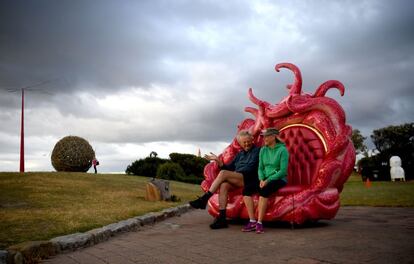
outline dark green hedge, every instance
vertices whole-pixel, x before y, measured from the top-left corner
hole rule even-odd
[[[168,180],[173,180],[190,183],[200,184],[204,178],[203,174],[204,168],[208,161],[204,159],[190,154],[172,153],[169,155],[171,159],[162,159],[155,157],[149,157],[137,160],[127,167],[126,173],[130,175],[134,175],[160,178]]]
[[[149,177],[156,177],[158,167],[162,164],[168,161],[167,159],[163,159],[155,157],[147,157],[147,158],[134,161],[132,164],[128,165],[126,170],[125,172],[130,175],[144,176]]]

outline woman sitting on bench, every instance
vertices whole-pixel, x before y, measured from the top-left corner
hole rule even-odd
[[[271,194],[276,192],[281,188],[287,184],[287,171],[289,156],[286,146],[277,137],[279,131],[274,128],[269,128],[263,132],[265,146],[261,148],[259,156],[259,165],[258,172],[260,183],[258,190],[260,195],[258,207],[258,221],[256,222],[254,211],[254,206],[251,194],[245,194],[243,198],[249,215],[250,221],[242,229],[243,232],[248,232],[256,230],[258,234],[264,233],[262,221],[266,212],[268,198]]]

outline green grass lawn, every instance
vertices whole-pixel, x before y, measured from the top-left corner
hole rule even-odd
[[[46,240],[56,236],[77,232],[82,232],[111,223],[153,211],[157,211],[184,203],[192,199],[201,193],[200,186],[170,181],[171,193],[179,197],[182,202],[151,202],[145,201],[145,185],[149,178],[133,176],[108,174],[34,172],[22,174],[16,173],[0,173],[0,248],[4,248],[17,243],[30,240]]]
[[[348,206],[379,206],[402,207],[414,207],[414,181],[402,182],[371,182],[371,187],[367,188],[359,175],[355,173],[350,176],[350,177],[346,183],[342,192],[340,195],[341,199],[341,205]]]
[[[82,232],[111,223],[153,211],[157,211],[184,203],[201,194],[200,186],[170,181],[171,192],[180,198],[182,202],[151,202],[145,201],[145,184],[150,178],[123,175],[101,174],[41,172],[37,173],[0,173],[0,249],[5,248],[13,244],[31,240],[46,240],[56,236],[77,232]],[[408,182],[372,182],[371,188],[366,188],[364,184],[355,173],[347,182],[341,195],[341,205],[346,206],[352,205],[371,206],[405,206],[414,207],[414,181]]]

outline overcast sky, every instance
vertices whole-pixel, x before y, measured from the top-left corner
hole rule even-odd
[[[344,98],[335,89],[326,94],[340,102],[347,115],[347,122],[368,138],[375,129],[414,121],[414,1],[277,1],[229,0],[125,1],[31,1],[1,0],[0,5],[0,171],[19,171],[19,160],[21,96],[19,92],[11,93],[6,89],[17,89],[44,81],[52,81],[36,88],[43,90],[25,92],[26,171],[52,170],[50,154],[57,141],[67,135],[75,135],[87,139],[96,151],[100,163],[99,170],[107,172],[121,172],[134,160],[148,156],[154,150],[163,158],[172,152],[191,153],[221,152],[234,137],[237,124],[250,115],[242,110],[247,106],[252,106],[247,97],[248,88],[252,87],[257,97],[276,104],[287,95],[285,86],[294,79],[290,71],[282,70],[279,74],[274,71],[275,63],[290,62],[301,68],[303,79],[303,91],[312,93],[322,83],[330,79],[341,80],[346,88]]]

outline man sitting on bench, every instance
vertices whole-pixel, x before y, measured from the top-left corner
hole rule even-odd
[[[209,199],[220,187],[219,198],[219,215],[210,226],[210,228],[215,229],[225,228],[228,227],[226,219],[226,210],[228,194],[229,189],[234,188],[240,188],[244,186],[243,193],[247,192],[250,193],[256,189],[259,184],[257,171],[258,172],[259,155],[260,147],[253,146],[253,136],[247,131],[240,131],[237,137],[238,142],[242,149],[236,156],[230,164],[226,165],[214,154],[206,155],[205,158],[212,161],[216,161],[221,170],[207,192],[202,196],[195,200],[190,202],[190,204],[193,208],[200,209],[205,209]]]

